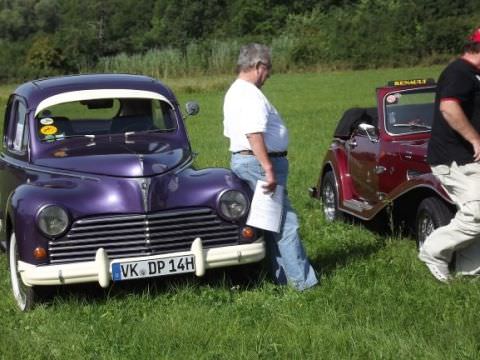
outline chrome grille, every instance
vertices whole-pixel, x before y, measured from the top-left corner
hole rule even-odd
[[[227,223],[221,220],[213,210],[206,208],[197,208],[138,215],[139,214],[89,218],[76,221],[64,237],[49,242],[49,254],[51,263],[62,263],[86,261],[93,261],[98,248],[103,247],[110,258],[116,258],[151,255],[168,252],[188,251],[195,237],[201,237],[204,248],[238,244],[239,238],[239,225]]]

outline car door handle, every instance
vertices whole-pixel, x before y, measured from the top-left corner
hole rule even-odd
[[[403,158],[407,160],[411,160],[413,157],[413,153],[411,151],[407,151],[407,152],[403,154]]]
[[[375,174],[381,174],[385,172],[387,170],[386,167],[378,165],[376,166],[375,167]]]
[[[351,148],[355,148],[357,145],[357,144],[356,140],[352,139],[353,140],[349,140],[348,143]]]

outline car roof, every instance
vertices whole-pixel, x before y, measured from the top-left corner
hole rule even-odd
[[[56,77],[34,80],[21,85],[13,92],[16,94],[25,98],[30,109],[35,108],[41,101],[45,99],[61,93],[85,90],[108,89],[122,89],[139,90],[155,92],[160,94],[167,98],[172,104],[177,102],[171,90],[165,85],[159,81],[150,77],[141,75],[119,74],[83,74],[81,75],[72,75]]]

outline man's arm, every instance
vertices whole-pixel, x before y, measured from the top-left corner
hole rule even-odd
[[[264,140],[263,133],[251,133],[246,135],[249,142],[252,150],[255,156],[260,163],[262,167],[265,172],[265,181],[268,183],[263,187],[270,192],[274,192],[277,185],[272,163],[271,163]]]
[[[440,110],[443,116],[449,125],[473,146],[474,154],[474,161],[480,161],[480,134],[476,131],[468,120],[463,110],[456,100],[443,100],[440,104]]]

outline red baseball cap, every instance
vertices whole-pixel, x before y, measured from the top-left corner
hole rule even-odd
[[[480,43],[480,28],[478,28],[470,35],[468,40],[474,43]]]

